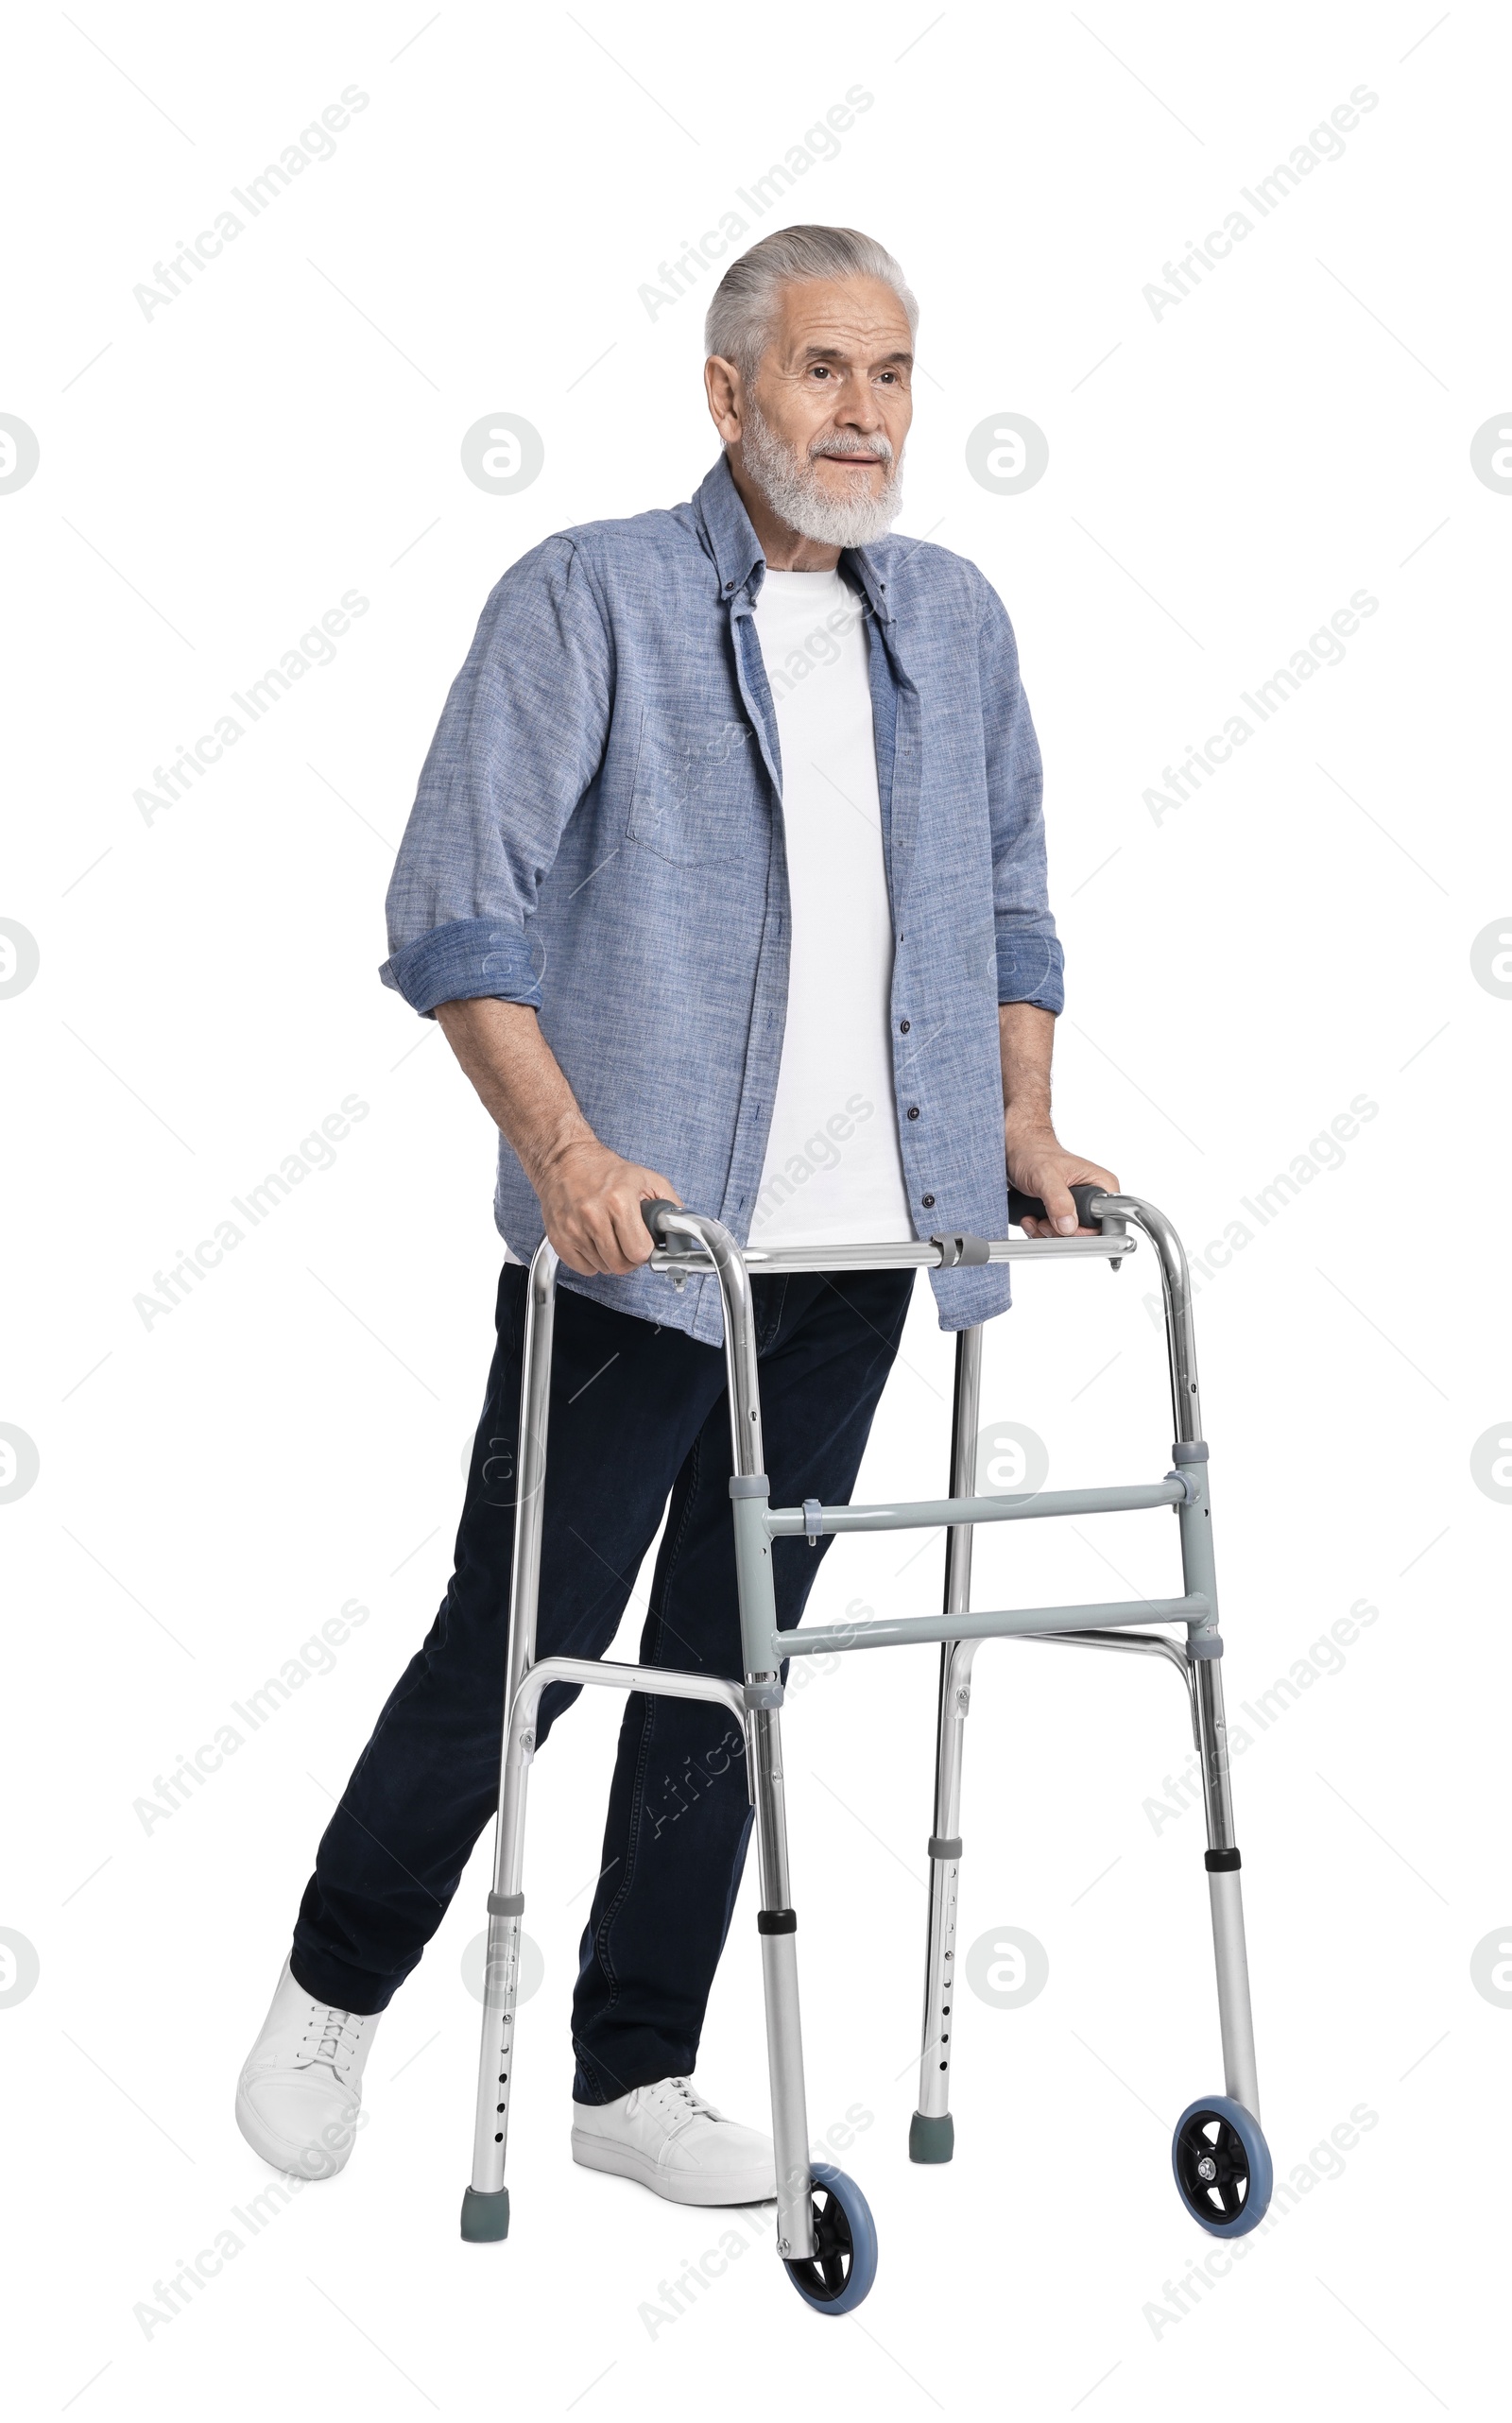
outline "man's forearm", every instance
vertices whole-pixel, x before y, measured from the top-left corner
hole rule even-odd
[[[482,1103],[515,1153],[539,1195],[543,1177],[567,1145],[596,1141],[540,1026],[537,1012],[524,1005],[488,998],[446,1003],[437,1007],[436,1018]]]
[[[1070,1187],[1086,1182],[1116,1192],[1118,1181],[1113,1173],[1062,1148],[1056,1135],[1051,1113],[1051,1068],[1056,1020],[1053,1014],[1029,1003],[1000,1004],[999,1017],[1005,1154],[1009,1179],[1026,1194],[1042,1199],[1049,1216],[1045,1223],[1026,1218],[1024,1228],[1027,1235],[1072,1234],[1079,1227]]]
[[[1051,1071],[1056,1020],[1052,1013],[1027,1002],[1000,1005],[1000,1050],[1005,1126],[1016,1133],[1054,1133],[1051,1110]]]
[[[435,1012],[460,1064],[498,1128],[511,1146],[540,1201],[545,1233],[564,1263],[584,1275],[623,1276],[646,1262],[653,1248],[639,1206],[651,1198],[681,1199],[675,1185],[660,1173],[627,1160],[601,1143],[587,1121],[539,1024],[534,1009],[491,998],[440,1004]]]

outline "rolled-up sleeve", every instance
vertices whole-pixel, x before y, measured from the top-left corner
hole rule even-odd
[[[993,897],[999,1003],[1026,1002],[1058,1014],[1064,1005],[1063,955],[1048,903],[1042,807],[1042,770],[1039,746],[1020,676],[1016,643],[1007,612],[986,582],[979,632],[980,672],[993,864]]]
[[[612,663],[610,637],[586,571],[571,540],[554,537],[506,573],[485,606],[468,658],[453,685],[421,778],[386,900],[389,956],[378,972],[422,1016],[448,1000],[492,997],[541,1007],[541,994],[531,929],[539,887],[556,858],[563,830],[602,763],[611,707]]]

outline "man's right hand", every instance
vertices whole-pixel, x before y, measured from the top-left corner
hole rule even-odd
[[[662,1174],[625,1160],[594,1139],[585,1138],[561,1145],[534,1178],[548,1239],[563,1263],[581,1276],[626,1275],[646,1263],[656,1246],[642,1214],[641,1204],[659,1198],[682,1203],[675,1186]]]

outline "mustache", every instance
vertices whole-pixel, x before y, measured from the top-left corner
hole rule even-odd
[[[816,439],[808,448],[809,460],[874,455],[885,465],[891,465],[895,454],[890,441],[881,434],[869,440],[837,432],[832,436]]]

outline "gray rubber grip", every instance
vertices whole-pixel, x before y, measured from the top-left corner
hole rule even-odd
[[[1021,1226],[1025,1217],[1044,1222],[1048,1216],[1041,1199],[1023,1194],[1010,1184],[1008,1197],[1010,1225]],[[1106,1193],[1102,1187],[1089,1186],[1074,1186],[1070,1189],[1081,1227],[1095,1228],[1098,1224],[1091,1216],[1090,1207],[1093,1197]]]
[[[665,1198],[658,1198],[643,1202],[641,1209],[644,1221],[652,1237],[659,1243],[663,1242],[657,1215],[679,1210],[679,1206]]]

